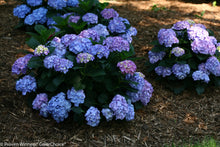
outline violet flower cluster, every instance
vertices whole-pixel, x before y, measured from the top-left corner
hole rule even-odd
[[[125,61],[118,62],[117,67],[119,67],[120,71],[124,74],[129,74],[133,75],[135,72],[137,67],[136,66],[134,62],[130,60],[123,60]]]
[[[32,54],[28,54],[23,57],[18,58],[14,63],[12,66],[12,73],[15,74],[19,75],[20,73],[25,74],[28,68],[27,66],[28,62],[33,56]]]

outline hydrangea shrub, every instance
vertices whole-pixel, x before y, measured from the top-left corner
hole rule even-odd
[[[49,29],[42,25],[35,25],[34,28],[37,33],[29,32],[28,34],[32,36],[26,43],[35,50],[16,60],[12,67],[12,73],[20,76],[16,83],[16,90],[24,95],[31,93],[34,95],[32,105],[33,109],[38,110],[40,115],[44,117],[51,117],[58,123],[62,122],[71,115],[76,121],[83,120],[89,125],[93,127],[97,126],[102,120],[110,121],[114,119],[130,121],[134,119],[135,115],[135,109],[139,108],[148,104],[153,92],[153,86],[147,81],[142,73],[136,71],[137,67],[133,61],[134,49],[132,45],[132,36],[135,36],[137,32],[135,28],[131,26],[128,20],[119,16],[119,15],[113,8],[106,8],[98,13],[94,13],[90,12],[86,13],[78,14],[76,19],[72,19],[84,22],[83,24],[70,22],[61,16],[55,18],[59,32],[55,33],[54,27]],[[69,3],[61,0],[58,4],[49,4],[57,8],[63,9]],[[74,25],[79,30],[69,29],[65,29]],[[77,8],[81,8],[80,2]],[[86,11],[84,7],[81,10]],[[115,20],[121,23],[115,22]],[[123,28],[123,30],[117,28]]]
[[[213,35],[212,31],[207,29],[204,25],[196,23],[190,20],[180,21],[174,24],[171,28],[167,29],[161,29],[158,33],[158,40],[153,42],[154,46],[148,54],[149,61],[146,63],[149,68],[149,71],[154,71],[159,79],[165,80],[165,85],[172,89],[175,93],[179,93],[186,88],[190,89],[195,88],[198,94],[204,93],[205,88],[209,85],[213,85],[220,86],[220,64],[219,60],[220,44]]]

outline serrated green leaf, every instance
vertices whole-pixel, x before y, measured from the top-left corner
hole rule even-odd
[[[30,48],[35,49],[38,45],[42,44],[40,42],[33,37],[30,38],[30,39],[25,42]]]
[[[44,26],[42,25],[35,25],[35,28],[34,26],[35,31],[41,35],[43,35],[42,32],[48,29]]]

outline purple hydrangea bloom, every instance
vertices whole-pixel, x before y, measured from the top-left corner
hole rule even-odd
[[[53,8],[57,10],[59,10],[67,6],[67,0],[48,0],[48,5]]]
[[[198,70],[194,72],[193,71],[192,77],[194,80],[195,81],[201,80],[205,82],[206,83],[208,83],[210,81],[209,77],[205,72]]]
[[[60,59],[59,57],[55,55],[50,55],[52,56],[47,56],[44,60],[44,66],[49,69],[53,68],[54,67],[56,62]]]
[[[139,93],[140,100],[142,103],[142,104],[146,106],[149,102],[151,97],[152,97],[153,89],[152,85],[146,80],[144,80],[144,85],[140,92]]]
[[[130,25],[130,23],[127,19],[122,17],[118,17],[121,21],[122,22],[125,24]]]
[[[116,17],[111,20],[110,21],[108,27],[109,30],[113,33],[125,33],[126,31],[126,27],[122,20],[118,17]]]
[[[124,38],[120,37],[116,36],[118,37],[108,37],[103,41],[103,45],[105,45],[109,48],[110,52],[116,51],[120,52],[125,51],[129,51],[130,48],[129,45],[128,41],[123,39]]]
[[[211,41],[213,44],[217,46],[218,45],[217,40],[214,36],[210,36],[206,38],[206,39]]]
[[[49,116],[48,105],[46,103],[42,103],[40,110],[40,115],[44,117],[48,117]]]
[[[93,127],[98,126],[99,123],[101,118],[100,115],[100,111],[96,108],[92,106],[87,110],[87,111],[85,115],[87,122],[87,124]]]
[[[164,77],[169,76],[172,74],[172,69],[168,67],[159,66],[155,68],[155,73],[156,71],[157,75]]]
[[[68,113],[71,109],[71,105],[70,101],[66,100],[65,98],[65,94],[62,92],[53,97],[51,99],[48,103],[48,112],[52,114],[52,116],[57,123],[64,121],[64,119],[68,117]]]
[[[55,61],[55,63],[54,67],[55,71],[59,71],[64,73],[65,75],[69,70],[69,69],[73,67],[73,62],[67,59],[61,58],[60,59]]]
[[[80,53],[81,52],[87,52],[92,45],[92,44],[91,40],[87,38],[77,37],[74,41],[70,43],[69,48],[70,51],[76,54]]]
[[[133,75],[135,72],[137,67],[136,66],[134,62],[130,60],[125,60],[117,63],[117,67],[119,67],[120,71],[124,74],[129,74]]]
[[[97,55],[97,56],[100,60],[103,56],[104,57],[107,59],[110,53],[109,49],[107,47],[100,44],[96,44],[92,46],[91,46],[87,52],[88,53],[93,55]]]
[[[220,76],[220,63],[216,57],[214,56],[210,57],[209,57],[205,64],[205,68],[210,72],[216,76]]]
[[[171,53],[175,55],[177,57],[179,57],[185,54],[185,50],[184,49],[179,47],[176,47],[172,49]]]
[[[158,33],[158,39],[160,44],[163,45],[164,43],[165,47],[172,47],[173,44],[179,43],[179,41],[177,37],[176,38],[176,34],[174,30],[170,29],[161,29]]]
[[[25,74],[28,68],[27,66],[28,62],[32,57],[34,55],[30,54],[27,54],[26,56],[18,58],[14,63],[12,66],[12,72],[13,74],[17,74],[17,75],[21,73]]]
[[[190,68],[188,64],[174,64],[172,68],[172,71],[177,78],[181,80],[185,78],[186,78],[187,74],[191,73],[190,72]]]
[[[128,101],[128,112],[125,117],[126,120],[129,121],[134,120],[135,114],[134,107],[133,103],[132,105],[130,101]]]
[[[94,41],[99,42],[100,38],[100,37],[96,31],[91,29],[86,29],[88,30],[84,30],[80,32],[79,37],[86,38],[90,38]]]
[[[207,54],[208,56],[208,54],[213,55],[215,54],[216,48],[212,41],[208,39],[200,40],[202,39],[195,38],[197,39],[193,39],[195,40],[191,43],[192,51],[197,54],[199,53],[203,54]]]
[[[90,29],[95,30],[100,37],[103,36],[101,37],[105,37],[109,35],[109,33],[106,26],[101,24],[98,24]]]
[[[172,29],[177,30],[181,30],[190,28],[190,23],[187,21],[180,21],[176,23],[175,23],[172,28]]]
[[[80,16],[70,16],[68,20],[69,23],[76,23],[80,20]]]
[[[93,61],[95,59],[93,55],[86,53],[79,53],[76,58],[78,64],[79,63],[88,63],[89,61]]]
[[[119,119],[123,120],[126,116],[126,114],[127,114],[129,110],[128,109],[128,105],[126,101],[125,97],[121,96],[122,95],[117,94],[113,99],[109,105],[109,109],[110,107],[111,109],[114,113],[115,117],[116,115],[116,120]]]
[[[149,60],[151,64],[153,64],[159,61],[160,60],[162,60],[166,54],[166,52],[162,51],[158,52],[154,52],[150,51],[148,53]]]
[[[125,78],[126,80],[131,81],[130,85],[133,89],[134,88],[138,90],[141,90],[143,88],[144,84],[144,77],[142,76],[143,74],[139,72],[135,72],[133,75],[127,74]]]
[[[35,48],[34,53],[34,55],[39,56],[44,55],[48,55],[49,53],[49,49],[43,45],[39,45]]]
[[[198,65],[198,70],[202,71],[208,75],[211,73],[206,69],[205,65],[207,64],[204,63],[202,63]]]
[[[141,90],[137,91],[139,92],[135,92],[127,91],[126,93],[129,98],[130,98],[131,102],[135,103],[136,102],[140,100],[140,94]],[[142,86],[142,88],[143,88],[143,87]]]
[[[61,41],[62,44],[67,47],[77,38],[77,35],[73,34],[64,34],[66,35],[62,36]]]
[[[42,0],[27,0],[27,4],[34,7],[37,6],[41,5],[42,4]]]
[[[67,91],[67,97],[73,104],[74,102],[74,106],[77,107],[79,107],[79,104],[83,104],[84,103],[85,95],[84,91],[82,90],[80,90],[76,91],[73,86],[71,89]]]
[[[111,110],[108,108],[103,108],[101,112],[102,112],[103,116],[105,117],[107,121],[111,121],[112,120],[114,115],[112,110]]]
[[[192,26],[187,30],[188,36],[188,38],[191,40],[195,40],[197,38],[202,40],[209,36],[208,30],[207,32],[205,29],[204,29],[200,27],[196,26]]]
[[[96,14],[90,13],[86,13],[82,18],[83,21],[88,23],[89,24],[97,24],[98,22],[98,16]]]
[[[25,18],[26,15],[31,12],[31,7],[30,9],[27,5],[23,4],[21,5],[20,5],[13,9],[13,15],[18,17],[19,18]]]
[[[57,55],[59,57],[63,57],[66,53],[66,47],[65,47],[63,43],[62,45],[61,39],[58,37],[57,37],[53,38],[53,39],[50,43],[51,48],[52,47],[55,47],[55,49],[53,53],[53,55]]]
[[[71,7],[75,7],[78,6],[79,2],[78,0],[67,0],[67,6]]]
[[[116,11],[112,8],[105,8],[105,9],[101,11],[101,14],[103,18],[108,19],[116,17],[117,17],[120,15],[116,12],[118,11]]]
[[[47,104],[48,100],[48,97],[46,93],[39,93],[41,94],[37,94],[37,95],[33,102],[32,103],[33,109],[38,110],[40,110],[42,106],[42,104],[45,104],[43,103]]]
[[[206,27],[202,24],[193,24],[193,26],[203,28],[201,29],[206,29]]]
[[[36,90],[37,86],[37,84],[35,78],[29,75],[27,75],[17,81],[16,84],[16,89],[17,91],[21,91],[22,93],[22,95],[26,95],[27,92],[31,92]]]

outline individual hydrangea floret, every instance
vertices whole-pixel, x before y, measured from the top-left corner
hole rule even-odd
[[[107,59],[110,53],[109,49],[107,47],[100,44],[96,44],[89,48],[90,49],[86,52],[90,54],[91,54],[95,56],[96,55],[100,60],[103,56],[104,57]]]
[[[120,37],[116,36],[118,37],[108,37],[103,41],[103,45],[105,45],[109,48],[110,52],[116,51],[120,52],[125,51],[129,51],[130,48],[129,45],[128,41],[123,39],[124,38]]]
[[[109,33],[106,26],[102,24],[98,24],[90,29],[95,30],[100,37],[103,36],[101,37],[105,37],[109,35]]]
[[[27,4],[34,7],[37,6],[41,5],[42,4],[42,0],[27,0]]]
[[[70,101],[69,101],[65,99],[66,95],[62,92],[53,97],[51,99],[48,103],[48,112],[53,115],[52,116],[57,123],[61,122],[68,117],[68,113],[71,109],[71,105]]]
[[[173,44],[175,44],[179,43],[179,41],[177,37],[176,38],[176,34],[174,30],[170,29],[161,29],[158,33],[158,38],[159,42],[161,45],[165,45],[165,47],[172,47]]]
[[[74,41],[70,43],[69,48],[70,51],[76,54],[80,53],[81,52],[88,52],[89,48],[93,45],[90,39],[77,36],[77,37]]]
[[[199,39],[203,40],[207,37],[209,36],[208,30],[207,32],[205,29],[204,29],[198,26],[194,26],[196,25],[192,26],[187,30],[189,40],[190,39],[191,40],[195,40],[196,38]]]
[[[119,67],[120,71],[124,74],[129,74],[133,75],[135,72],[137,67],[136,66],[134,62],[130,60],[123,60],[125,61],[118,62],[117,67]]]
[[[58,37],[57,37],[53,38],[54,39],[50,42],[50,46],[55,48],[54,53],[53,51],[53,55],[57,55],[59,57],[63,57],[66,53],[66,47],[65,47],[63,43],[62,45],[61,39]]]
[[[48,105],[45,103],[44,103],[41,105],[40,112],[39,114],[44,117],[48,117],[49,116]]]
[[[192,51],[197,54],[199,53],[202,54],[210,55],[214,55],[216,51],[216,48],[212,41],[208,39],[200,40],[202,39],[195,38],[197,39],[193,39],[195,40],[191,43]]]
[[[77,35],[73,34],[66,34],[61,38],[61,42],[64,46],[68,47],[71,43],[72,42],[77,38]]]
[[[119,119],[123,120],[126,116],[126,114],[127,114],[129,110],[128,109],[128,105],[126,101],[125,97],[121,96],[122,95],[117,94],[112,100],[110,104],[109,103],[109,108],[111,108],[111,109],[114,113],[115,117],[116,115],[116,120]]]
[[[165,57],[166,53],[167,52],[162,51],[158,52],[154,52],[150,51],[148,53],[149,60],[151,64],[153,64],[159,61],[160,60],[161,60]]]
[[[175,23],[172,28],[172,29],[177,30],[181,30],[190,28],[190,23],[187,21],[180,21],[176,23]]]
[[[17,81],[16,84],[16,89],[17,91],[21,91],[22,93],[22,95],[26,95],[27,92],[31,92],[36,90],[37,88],[37,84],[35,78],[29,75],[27,75]]]
[[[37,94],[37,95],[33,102],[32,103],[33,109],[38,110],[40,110],[42,106],[42,104],[45,104],[43,103],[47,104],[48,100],[48,97],[46,93],[39,93],[41,94]]]
[[[192,77],[194,80],[195,81],[199,81],[200,80],[206,82],[204,83],[208,83],[210,81],[209,77],[205,72],[198,70],[194,72],[193,71]]]
[[[175,76],[179,79],[181,80],[186,78],[187,74],[191,73],[190,72],[190,66],[187,64],[174,64],[172,68],[172,71]]]
[[[13,9],[13,15],[18,17],[19,18],[25,18],[26,15],[31,12],[31,7],[30,9],[27,5],[23,4],[21,5],[20,5]]]
[[[53,8],[57,10],[59,10],[67,6],[67,0],[48,0],[48,5]]]
[[[76,58],[78,64],[79,63],[88,63],[89,61],[93,61],[95,59],[93,55],[86,53],[81,53],[79,54],[78,54]]]
[[[89,29],[81,31],[79,35],[77,36],[84,38],[90,38],[94,41],[99,42],[100,38],[100,37],[96,31],[91,29]]]
[[[43,45],[39,45],[35,48],[34,53],[34,55],[39,56],[44,55],[48,55],[49,53],[49,49]]]
[[[55,71],[59,71],[64,73],[65,75],[69,70],[69,69],[73,67],[73,62],[67,59],[61,58],[57,60],[56,59],[54,66]]]
[[[105,117],[107,121],[111,121],[113,119],[114,115],[112,110],[108,108],[103,108],[101,112],[102,112],[103,116]]]
[[[83,21],[88,23],[89,24],[97,24],[98,22],[98,16],[96,14],[90,13],[86,13],[82,18]]]
[[[67,91],[67,97],[73,104],[74,102],[74,106],[77,107],[79,107],[79,104],[83,104],[84,103],[85,95],[84,91],[82,90],[80,90],[76,91],[73,86],[71,89]]]
[[[48,69],[50,69],[54,67],[56,63],[60,58],[59,57],[55,55],[50,55],[52,56],[48,56],[44,59],[43,63],[44,61],[44,66]]]
[[[132,105],[130,99],[128,102],[128,112],[125,117],[126,120],[129,121],[134,120],[135,114],[134,107],[133,103]]]
[[[172,49],[171,53],[175,55],[177,57],[179,57],[185,54],[185,50],[184,49],[179,47],[176,47]]]
[[[105,9],[101,11],[101,14],[103,18],[108,19],[116,17],[117,17],[120,15],[116,12],[118,11],[116,11],[112,8],[105,8]]]
[[[205,69],[206,69],[210,72],[216,76],[220,76],[220,63],[218,59],[214,56],[210,57],[209,57],[205,64]]]
[[[109,30],[113,33],[125,33],[126,31],[126,27],[122,20],[118,17],[116,17],[111,20],[110,21],[108,27]]]
[[[79,2],[78,0],[67,0],[67,6],[71,7],[75,7],[78,6]]]
[[[172,73],[172,69],[168,67],[159,66],[155,68],[155,70],[156,74],[163,77],[170,76]]]
[[[98,126],[99,123],[101,118],[100,115],[100,111],[96,108],[92,106],[87,110],[87,111],[85,115],[87,122],[87,124],[93,127]]]
[[[28,62],[33,56],[32,54],[27,54],[26,56],[18,58],[14,63],[12,66],[12,72],[13,74],[17,74],[17,75],[21,73],[24,74],[25,74],[28,68],[27,66]]]

